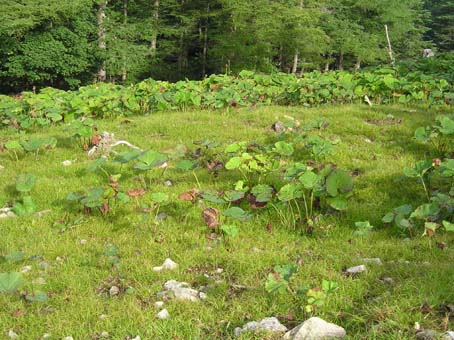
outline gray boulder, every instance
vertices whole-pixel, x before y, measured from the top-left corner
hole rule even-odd
[[[341,327],[331,323],[329,323],[317,317],[312,317],[290,331],[285,334],[283,339],[296,340],[311,340],[334,339],[338,339],[343,338],[347,335],[345,329]]]

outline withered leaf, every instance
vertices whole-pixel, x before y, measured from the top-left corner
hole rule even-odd
[[[193,188],[179,195],[179,199],[183,201],[188,201],[193,203],[196,201],[200,194],[200,191],[197,189]]]
[[[219,212],[217,209],[213,208],[207,208],[202,211],[202,216],[205,222],[210,229],[214,230],[219,224],[218,218],[219,214]]]
[[[125,193],[129,196],[132,197],[138,197],[144,195],[146,191],[142,188],[136,188],[134,189],[130,189]]]

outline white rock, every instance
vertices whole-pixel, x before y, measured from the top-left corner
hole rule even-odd
[[[112,286],[109,290],[110,297],[111,296],[115,296],[119,294],[120,292],[120,291],[119,287],[115,286]]]
[[[162,265],[157,267],[153,267],[154,272],[155,271],[168,270],[176,270],[174,269],[178,268],[178,264],[173,261],[169,258],[167,258]]]
[[[141,337],[139,336],[134,337],[136,338],[130,339],[133,340],[141,340]]]
[[[170,315],[168,311],[166,310],[168,309],[164,309],[162,310],[158,313],[157,314],[156,316],[160,319],[162,319],[162,320],[170,318]]]
[[[25,274],[26,273],[32,270],[32,266],[28,265],[23,267],[22,267],[20,271],[20,272]]]
[[[173,293],[174,297],[177,299],[190,301],[195,302],[199,300],[200,296],[199,297],[200,292],[194,289],[190,288],[189,284],[185,282],[179,282],[175,280],[168,280],[164,285],[164,289]]]
[[[162,301],[156,301],[158,302],[154,302],[156,303],[154,304],[156,308],[160,308],[164,306],[164,302]]]
[[[88,242],[87,241],[86,239],[81,239],[79,242],[79,244],[84,245]]]
[[[102,333],[101,331],[100,337],[105,338],[109,337],[109,333],[107,331],[103,331]]]
[[[242,332],[249,331],[254,333],[258,332],[279,333],[283,333],[287,331],[287,327],[281,324],[277,318],[273,317],[265,318],[258,322],[256,321],[249,322],[241,328],[237,327],[234,331],[235,336],[240,336]]]
[[[108,317],[109,316],[105,314],[101,314],[98,318],[101,320],[106,320]]]
[[[207,299],[207,294],[203,292],[199,292],[199,297],[202,301],[203,300]]]
[[[8,335],[9,338],[12,339],[18,339],[18,337],[19,337],[17,333],[16,334],[13,330],[9,330]]]
[[[72,165],[72,164],[71,160],[66,160],[62,162],[63,167],[64,166],[68,166]]]
[[[362,260],[366,263],[375,263],[379,265],[383,264],[382,263],[381,259],[379,258],[365,258]]]
[[[5,168],[5,167],[0,165],[0,170],[4,170]]]
[[[68,337],[63,338],[63,340],[73,340],[75,339],[71,336],[66,336]]]
[[[366,270],[366,266],[364,265],[361,265],[357,266],[351,267],[346,270],[346,273],[352,275],[361,273],[365,271]]]
[[[447,332],[443,335],[442,340],[454,340],[454,331],[449,331]]]
[[[52,335],[48,333],[44,333],[46,334],[43,334],[42,338],[43,340],[48,339],[52,337]]]
[[[220,274],[223,273],[224,269],[222,268],[217,268],[215,271],[216,274]]]
[[[290,331],[285,334],[283,339],[298,340],[315,340],[330,339],[343,338],[346,336],[346,332],[343,328],[331,323],[329,323],[317,317],[312,317]]]
[[[63,263],[63,258],[62,258],[59,256],[58,255],[55,259],[56,261],[61,263],[62,261]]]
[[[5,218],[16,217],[16,214],[13,212],[11,207],[2,207],[4,208],[0,208],[0,219]]]

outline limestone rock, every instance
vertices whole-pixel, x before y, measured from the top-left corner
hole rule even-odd
[[[296,340],[311,340],[338,339],[343,338],[347,335],[345,329],[341,327],[331,323],[329,323],[317,317],[312,317],[290,331],[285,334],[283,339]]]
[[[248,331],[255,333],[263,332],[272,333],[283,333],[287,331],[287,327],[286,327],[279,322],[277,318],[273,317],[265,318],[258,322],[256,321],[249,322],[241,328],[237,327],[234,331],[235,336],[240,336],[243,332]]]

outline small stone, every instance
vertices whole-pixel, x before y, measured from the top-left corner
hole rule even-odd
[[[156,221],[160,222],[161,221],[167,218],[169,216],[165,213],[159,213],[156,217]]]
[[[11,207],[2,207],[4,208],[0,208],[0,219],[5,218],[16,217],[16,214],[13,212]]]
[[[416,334],[416,339],[421,340],[434,340],[439,338],[440,337],[440,333],[434,330],[428,329],[426,330],[421,331],[417,333]]]
[[[109,333],[107,331],[103,331],[102,333],[101,331],[100,337],[103,338],[108,338],[109,337]]]
[[[84,245],[88,242],[87,241],[86,239],[81,239],[79,242],[79,244]]]
[[[343,338],[347,335],[345,329],[341,327],[331,323],[329,323],[317,317],[312,317],[290,331],[284,335],[283,339],[296,340],[318,340],[336,338]]]
[[[240,336],[243,332],[248,331],[255,333],[261,332],[276,333],[283,333],[287,331],[287,327],[281,324],[277,318],[273,317],[265,318],[258,322],[256,321],[249,322],[241,328],[239,327],[235,328],[234,332],[235,336]]]
[[[168,187],[169,187],[173,186],[173,182],[169,180],[165,180],[167,181],[164,181],[164,185]]]
[[[167,291],[171,292],[176,299],[185,300],[195,302],[199,300],[200,296],[199,297],[200,292],[194,289],[190,288],[189,284],[185,282],[179,282],[175,280],[168,280],[164,285],[164,289]]]
[[[62,162],[63,167],[64,166],[68,166],[72,165],[72,162],[70,160],[66,160]]]
[[[111,296],[115,296],[119,294],[120,292],[120,291],[119,287],[115,286],[112,286],[109,290],[110,297]]]
[[[364,272],[366,270],[366,266],[364,265],[361,265],[357,266],[351,267],[345,270],[346,274],[351,275],[355,275]]]
[[[272,125],[272,129],[276,132],[281,133],[279,132],[284,132],[285,130],[285,126],[283,122],[278,121],[276,122]]]
[[[20,271],[20,272],[25,274],[26,273],[27,273],[32,270],[32,266],[28,265],[23,267],[22,267]]]
[[[449,331],[447,332],[443,335],[442,340],[454,340],[454,331]]]
[[[41,285],[45,285],[46,284],[46,280],[44,279],[45,278],[39,277],[33,281],[33,283]]]
[[[153,271],[169,270],[173,270],[177,268],[178,268],[178,264],[173,261],[169,258],[167,258],[162,265],[157,267],[153,267]]]
[[[0,165],[0,170],[4,170],[5,168],[5,167]]]
[[[383,264],[382,263],[381,259],[379,258],[365,258],[362,260],[366,263],[375,263],[379,265]]]
[[[141,337],[139,336],[137,336],[131,339],[132,340],[141,340]]]
[[[207,299],[207,294],[203,292],[199,292],[199,297],[202,301],[203,300]]]
[[[63,340],[73,340],[75,339],[71,336],[68,336],[62,339]]]
[[[166,310],[168,309],[164,309],[162,310],[158,313],[157,314],[156,316],[160,319],[162,319],[162,320],[170,318],[170,315],[168,311]]]
[[[59,263],[63,262],[63,258],[62,258],[59,256],[58,256],[55,258],[56,262],[60,262]]]
[[[162,301],[156,301],[154,305],[155,305],[156,308],[160,308],[164,306],[164,302]]]
[[[44,333],[46,334],[43,334],[42,338],[43,340],[48,339],[52,337],[52,335],[48,333]]]
[[[216,274],[220,274],[223,273],[224,269],[222,268],[217,268],[215,271]]]
[[[378,279],[381,280],[379,281],[385,284],[390,284],[390,285],[394,284],[394,279],[393,279],[390,277],[385,277]]]
[[[98,318],[101,320],[106,320],[108,317],[109,316],[105,314],[101,314]]]
[[[9,330],[8,335],[9,338],[12,339],[18,339],[18,337],[19,337],[17,333],[16,334],[13,330]]]

